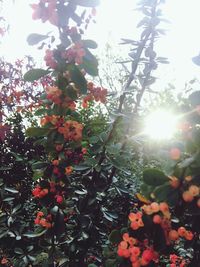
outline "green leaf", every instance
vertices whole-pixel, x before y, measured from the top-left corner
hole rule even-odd
[[[90,75],[93,76],[98,76],[98,63],[96,59],[90,52],[90,56],[84,56],[83,59],[83,63],[79,66],[82,68]],[[91,54],[92,55],[92,59],[91,56]]]
[[[47,167],[48,163],[39,161],[34,163],[33,162],[32,167],[33,171],[43,169]]]
[[[89,264],[88,267],[99,267],[97,265],[93,264]]]
[[[39,69],[35,69],[29,70],[29,71],[25,73],[24,78],[25,81],[32,82],[41,78],[50,73],[51,71],[38,68]]]
[[[200,105],[200,91],[196,91],[192,93],[189,97],[189,101],[192,106],[195,107],[199,105]]]
[[[0,171],[11,170],[12,168],[8,166],[2,166],[1,168],[0,166]]]
[[[113,230],[110,234],[108,238],[111,243],[119,244],[117,243],[121,242],[122,238],[121,234],[119,230]]]
[[[73,169],[76,171],[82,171],[90,169],[92,167],[85,165],[77,165],[73,166]]]
[[[95,41],[91,40],[82,40],[83,45],[84,47],[92,49],[96,49],[97,47],[97,43]]]
[[[105,266],[106,267],[116,267],[117,265],[116,264],[116,260],[114,259],[108,259],[107,261],[106,259]]]
[[[40,109],[34,112],[36,113],[33,115],[38,116],[47,114],[48,110],[43,108],[41,109]]]
[[[168,184],[163,184],[163,185],[156,187],[156,188],[153,193],[154,193],[156,200],[161,201],[166,201],[168,197],[168,196],[171,192],[172,191],[172,187]]]
[[[76,100],[78,97],[77,93],[73,87],[74,86],[69,85],[69,87],[68,85],[66,89],[68,90],[66,90],[67,96],[68,96],[72,99],[70,100]]]
[[[87,82],[85,78],[77,66],[71,64],[69,65],[68,65],[67,69],[69,70],[72,81],[74,82],[76,86],[80,91],[82,94],[86,94],[87,92]]]
[[[38,232],[30,232],[23,234],[25,236],[31,238],[33,238],[41,236],[48,231],[47,230],[47,229],[42,230],[44,231]]]
[[[2,200],[5,202],[8,202],[14,200],[16,198],[12,197],[8,197]]]
[[[162,185],[164,183],[170,180],[169,179],[162,171],[158,170],[160,169],[152,168],[154,169],[148,169],[144,170],[143,175],[143,179],[144,183],[148,184],[146,185],[157,186]]]
[[[34,172],[33,177],[33,181],[36,181],[43,176],[43,171],[40,170],[39,172],[38,170]]]
[[[14,194],[19,193],[19,191],[13,188],[11,188],[5,187],[5,190],[9,192],[14,193]]]
[[[42,35],[37,33],[33,33],[31,34],[27,37],[27,41],[29,45],[35,45],[44,40],[48,38],[50,36],[46,35]]]
[[[85,7],[95,7],[99,5],[100,4],[100,0],[73,0],[73,4]]]
[[[46,136],[48,134],[49,130],[48,128],[31,127],[26,130],[26,135],[30,137],[39,137]]]
[[[56,204],[51,210],[51,215],[52,213],[55,217],[56,216],[59,210],[59,208]]]
[[[15,248],[14,251],[16,254],[24,254],[24,251],[20,248]]]
[[[59,260],[59,266],[57,267],[62,267],[66,266],[66,263],[70,260],[67,258],[63,258]]]
[[[75,193],[79,195],[83,195],[87,194],[87,190],[83,189],[81,190],[75,190]]]

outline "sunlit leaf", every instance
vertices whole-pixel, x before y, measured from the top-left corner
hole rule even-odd
[[[37,33],[33,33],[31,34],[27,37],[27,41],[29,45],[35,45],[44,40],[48,38],[50,36],[46,35],[42,35]]]
[[[37,68],[39,69],[35,69],[29,70],[29,71],[25,73],[24,78],[25,81],[32,82],[36,80],[38,80],[51,72],[52,71],[41,69]]]

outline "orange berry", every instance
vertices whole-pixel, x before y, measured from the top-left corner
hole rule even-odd
[[[132,246],[134,247],[130,248],[130,253],[133,255],[138,257],[140,254],[140,248],[136,246]]]
[[[169,211],[169,207],[167,203],[165,202],[161,202],[160,205],[160,211],[165,212]]]
[[[129,215],[129,219],[131,222],[136,221],[137,217],[135,213],[131,212]]]
[[[153,212],[153,211],[150,205],[144,205],[142,208],[147,215],[151,215]]]
[[[194,235],[193,234],[191,231],[186,231],[185,235],[185,239],[191,241],[192,240]]]
[[[130,238],[128,233],[124,233],[123,236],[123,240],[128,242],[129,238]]]
[[[73,169],[73,167],[71,166],[69,166],[65,168],[65,173],[66,175],[70,175],[72,173]]]
[[[144,225],[143,221],[141,220],[143,219],[139,219],[138,222],[137,222],[139,227],[143,227]]]
[[[123,250],[127,249],[128,245],[129,244],[125,241],[121,241],[119,245],[121,249],[122,248]]]
[[[127,249],[125,249],[123,253],[123,255],[125,258],[129,258],[130,256],[130,251]]]
[[[192,180],[192,176],[186,176],[185,179],[185,181],[190,182]]]
[[[139,261],[134,262],[132,263],[132,267],[140,267],[141,265]]]
[[[183,227],[179,227],[178,229],[178,233],[180,237],[184,237],[186,233],[186,229]]]
[[[140,262],[141,266],[146,266],[150,263],[147,261],[146,261],[143,257]]]
[[[193,201],[194,198],[192,194],[190,193],[192,192],[186,191],[184,193],[183,191],[182,197],[185,202],[189,202]]]
[[[123,257],[123,249],[119,248],[117,251],[118,256]]]
[[[156,224],[160,224],[162,220],[160,215],[154,215],[153,220],[154,223]]]
[[[169,182],[172,187],[174,188],[178,188],[180,184],[180,182],[178,178],[174,176],[170,176],[169,179],[170,177],[170,182]]]
[[[52,163],[54,166],[58,166],[59,164],[59,160],[53,160]]]
[[[54,147],[57,149],[55,150],[59,152],[63,149],[63,145],[59,144],[58,144]]]
[[[172,160],[178,160],[180,158],[181,154],[181,153],[180,149],[176,148],[172,148],[170,151],[170,156]]]
[[[87,154],[87,149],[86,148],[82,148],[82,152],[84,155]]]
[[[152,202],[150,205],[151,208],[154,213],[158,212],[160,209],[160,207],[158,203],[156,202]]]
[[[8,263],[8,261],[4,256],[1,261],[1,264],[4,265]]]
[[[178,232],[175,230],[170,230],[169,235],[169,239],[172,241],[176,241],[179,237]]]
[[[41,211],[40,211],[37,213],[37,217],[41,217],[45,214]]]
[[[132,229],[135,230],[139,229],[139,226],[137,222],[135,221],[133,221],[130,226],[131,226]]]
[[[130,260],[133,264],[134,263],[138,261],[138,257],[136,255],[132,254],[130,258]]]
[[[188,191],[193,195],[191,196],[195,196],[199,195],[200,191],[198,186],[194,185],[192,185],[190,186]]]

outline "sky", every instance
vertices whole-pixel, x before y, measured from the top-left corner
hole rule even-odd
[[[160,81],[159,86],[165,87],[170,82],[174,84],[179,91],[183,89],[184,83],[194,78],[200,79],[200,68],[192,62],[191,58],[199,54],[200,50],[200,35],[199,31],[200,19],[199,13],[200,9],[200,0],[167,0],[162,9],[165,17],[170,23],[163,26],[167,29],[166,35],[160,39],[157,45],[157,51],[160,56],[168,57],[170,65],[163,65],[157,75]],[[141,18],[141,14],[135,10],[137,1],[131,0],[101,0],[101,5],[98,7],[96,19],[97,23],[89,26],[87,36],[96,40],[99,45],[99,50],[104,49],[106,43],[111,41],[117,54],[122,52],[127,53],[127,50],[123,47],[118,45],[121,38],[128,38],[137,39],[138,33],[135,27]],[[46,24],[43,24],[39,21],[33,21],[31,17],[32,11],[29,4],[37,1],[31,0],[16,0],[13,6],[13,0],[6,0],[6,7],[4,10],[4,14],[7,18],[10,25],[10,34],[5,37],[0,47],[0,55],[10,60],[23,57],[25,55],[31,54],[35,59],[41,57],[42,53],[35,48],[30,48],[26,42],[27,35],[32,32],[46,33],[54,28]]]

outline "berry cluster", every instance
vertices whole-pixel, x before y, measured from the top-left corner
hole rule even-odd
[[[148,241],[146,239],[144,242],[140,242],[136,239],[132,237],[130,237],[128,233],[124,233],[123,236],[123,241],[120,242],[118,246],[118,250],[117,252],[119,257],[129,258],[133,267],[137,267],[144,266],[148,265],[151,262],[157,262],[158,260],[158,256],[157,252],[154,251],[152,247],[148,245]]]

